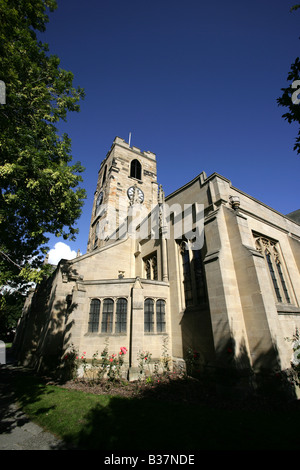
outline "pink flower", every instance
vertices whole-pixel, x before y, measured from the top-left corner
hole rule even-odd
[[[113,362],[113,358],[112,357],[108,360],[111,362]]]
[[[127,350],[127,349],[128,348],[124,347],[119,348],[121,349],[121,354],[126,354]]]

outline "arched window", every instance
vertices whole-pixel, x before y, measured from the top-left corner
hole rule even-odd
[[[127,319],[127,300],[124,298],[119,298],[118,300],[117,298],[116,309],[116,319],[115,332],[118,333],[126,333]]]
[[[114,303],[112,299],[104,299],[103,304],[102,318],[101,331],[103,333],[110,333],[112,332],[113,318],[113,311]]]
[[[254,235],[256,243],[256,248],[265,258],[269,271],[271,280],[273,285],[276,298],[277,302],[280,303],[284,302],[290,304],[291,300],[289,293],[288,288],[284,274],[280,256],[279,251],[279,244],[275,241],[259,235]]]
[[[137,179],[141,180],[141,166],[140,162],[136,159],[131,162],[130,171],[130,176]]]
[[[180,244],[180,250],[182,262],[182,268],[183,282],[185,301],[185,308],[194,305],[203,305],[207,303],[207,295],[205,273],[202,257],[202,252],[199,250],[193,249],[190,242],[182,241]]]
[[[183,242],[181,245],[182,264],[183,268],[183,281],[184,287],[185,301],[186,307],[187,307],[193,304],[192,282],[191,273],[190,259],[188,246],[186,242]]]
[[[100,300],[96,299],[92,299],[90,305],[89,319],[88,328],[88,332],[98,332],[99,326],[100,303]]]
[[[145,261],[145,265],[146,277],[147,279],[151,279],[151,263],[149,259]]]
[[[147,332],[153,332],[154,330],[154,301],[151,299],[146,299],[144,303],[144,331]]]
[[[147,279],[156,280],[158,279],[157,260],[156,254],[152,254],[146,258],[142,259],[144,260],[144,264],[146,277]]]
[[[276,264],[278,273],[281,281],[282,286],[285,296],[287,303],[291,303],[290,297],[289,295],[285,281],[281,267],[281,263],[278,261]]]
[[[166,328],[165,329],[166,324],[165,319],[165,301],[163,300],[157,300],[156,305],[156,324],[157,332],[165,332]]]
[[[278,302],[282,302],[280,291],[276,277],[270,253],[268,250],[265,250],[265,254],[268,266],[273,284],[276,295]]]
[[[106,179],[107,167],[107,165],[105,165],[103,176],[102,181],[102,185],[103,185]]]
[[[197,300],[198,304],[204,303],[206,298],[206,289],[205,276],[204,267],[201,254],[201,250],[193,250],[193,259],[194,269],[195,283],[197,296]]]

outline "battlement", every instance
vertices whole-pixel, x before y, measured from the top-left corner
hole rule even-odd
[[[140,149],[134,146],[131,147],[125,140],[119,137],[115,137],[114,141],[113,142],[113,146],[115,145],[119,145],[128,149],[134,152],[138,153],[151,159],[154,160],[156,159],[156,155],[152,152],[148,151],[143,151]]]

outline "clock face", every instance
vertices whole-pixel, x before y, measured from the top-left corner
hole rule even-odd
[[[142,203],[144,200],[144,195],[143,191],[140,188],[132,186],[128,189],[127,193],[130,200],[133,200],[134,196],[138,202]]]

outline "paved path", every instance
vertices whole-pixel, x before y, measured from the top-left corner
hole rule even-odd
[[[41,427],[30,421],[26,415],[19,409],[16,403],[15,394],[12,385],[12,378],[17,374],[25,373],[23,369],[15,364],[12,359],[8,359],[6,365],[0,365],[0,450],[65,450],[64,443],[50,433],[44,431]]]

